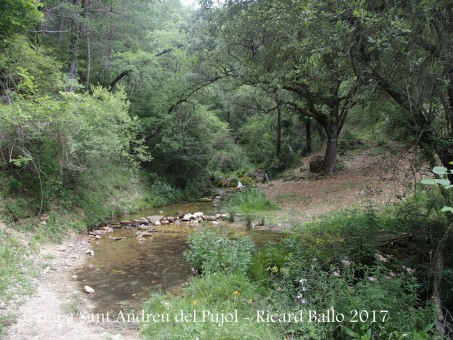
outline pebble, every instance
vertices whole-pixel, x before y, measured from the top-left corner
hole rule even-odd
[[[89,294],[94,294],[95,292],[95,290],[89,286],[85,286],[84,289],[85,292]]]

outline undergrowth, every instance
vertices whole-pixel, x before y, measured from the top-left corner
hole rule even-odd
[[[264,224],[269,216],[273,212],[279,209],[277,204],[269,200],[262,191],[254,188],[246,188],[245,190],[231,195],[227,201],[222,204],[221,209],[222,211],[226,211],[232,216],[243,216],[247,226],[249,226],[253,223]]]
[[[195,313],[198,321],[147,323],[142,324],[142,336],[147,339],[182,338],[250,339],[254,338],[271,339],[277,338],[298,339],[440,339],[435,330],[434,308],[430,298],[432,277],[430,270],[429,253],[433,246],[425,237],[438,238],[446,223],[445,218],[437,213],[436,195],[421,193],[397,205],[380,210],[370,207],[332,214],[319,221],[300,226],[278,243],[270,243],[255,251],[252,247],[244,247],[249,241],[237,237],[227,240],[223,232],[201,229],[191,236],[186,258],[201,276],[194,278],[179,296],[158,294],[153,295],[145,306],[145,311],[166,312],[172,319],[179,313],[186,314]],[[231,200],[235,205],[253,211],[251,201],[256,202],[256,193],[246,193]],[[219,319],[209,320],[210,314],[237,313],[238,321],[220,323]],[[448,288],[449,267],[444,278]],[[448,308],[449,292],[445,300]],[[205,311],[205,322],[201,321]],[[274,206],[263,203],[268,208]]]

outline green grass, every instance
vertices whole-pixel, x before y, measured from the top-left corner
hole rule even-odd
[[[183,290],[182,296],[153,294],[145,306],[145,313],[156,313],[168,315],[168,322],[146,322],[142,324],[141,334],[144,339],[222,339],[226,340],[259,339],[279,339],[278,333],[266,323],[257,323],[255,319],[257,310],[265,309],[263,303],[267,293],[258,285],[251,282],[244,276],[236,274],[234,275],[213,275],[193,279],[188,287]],[[203,310],[206,314],[203,320]],[[195,312],[196,320],[192,317]],[[186,315],[185,320],[180,317]],[[222,323],[222,316],[226,317]],[[224,322],[231,319],[233,322]]]
[[[262,192],[256,189],[247,189],[232,196],[228,203],[229,207],[238,210],[238,212],[243,214],[254,213],[276,210],[278,209],[277,205],[269,200]]]
[[[0,300],[6,303],[14,297],[23,295],[27,295],[31,293],[33,288],[30,282],[31,277],[35,276],[37,273],[32,261],[29,257],[30,253],[26,249],[16,238],[7,232],[0,230]],[[5,327],[11,324],[14,317],[13,315],[0,314],[0,337],[5,331]]]
[[[232,216],[243,216],[248,227],[254,223],[261,223],[264,221],[269,220],[269,215],[279,209],[278,205],[268,199],[262,191],[254,188],[247,188],[247,189],[238,193],[234,194],[221,206],[221,210],[227,212]]]

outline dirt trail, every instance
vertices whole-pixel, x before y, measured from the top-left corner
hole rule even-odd
[[[45,245],[40,252],[40,262],[47,265],[37,283],[36,291],[28,300],[16,310],[9,311],[19,316],[16,321],[7,331],[4,339],[38,340],[60,339],[75,340],[124,339],[138,339],[138,331],[121,328],[116,328],[119,324],[105,323],[98,323],[81,320],[80,315],[90,318],[91,305],[73,276],[75,269],[82,264],[86,256],[85,252],[90,246],[85,235],[74,235],[60,245]]]

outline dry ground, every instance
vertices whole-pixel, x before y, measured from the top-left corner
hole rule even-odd
[[[40,255],[36,262],[36,266],[45,267],[36,283],[35,292],[25,303],[19,306],[9,306],[9,312],[18,316],[16,321],[7,331],[4,339],[37,340],[61,339],[74,340],[128,339],[138,339],[138,331],[120,328],[116,329],[114,324],[97,323],[80,320],[80,315],[89,316],[92,307],[79,286],[73,277],[75,269],[83,264],[86,250],[90,248],[87,235],[73,235],[60,245],[52,244],[43,246],[40,250]]]
[[[375,147],[353,152],[339,158],[345,169],[336,171],[330,176],[323,176],[310,173],[308,169],[308,164],[311,156],[323,154],[321,152],[305,157],[302,161],[302,166],[281,179],[264,184],[262,187],[268,197],[280,204],[282,210],[279,214],[292,216],[295,223],[311,220],[331,211],[352,208],[371,204],[380,205],[397,201],[403,199],[414,190],[423,175],[429,176],[430,170],[428,166],[417,153],[410,150],[405,150],[388,147],[385,151],[382,147]]]

